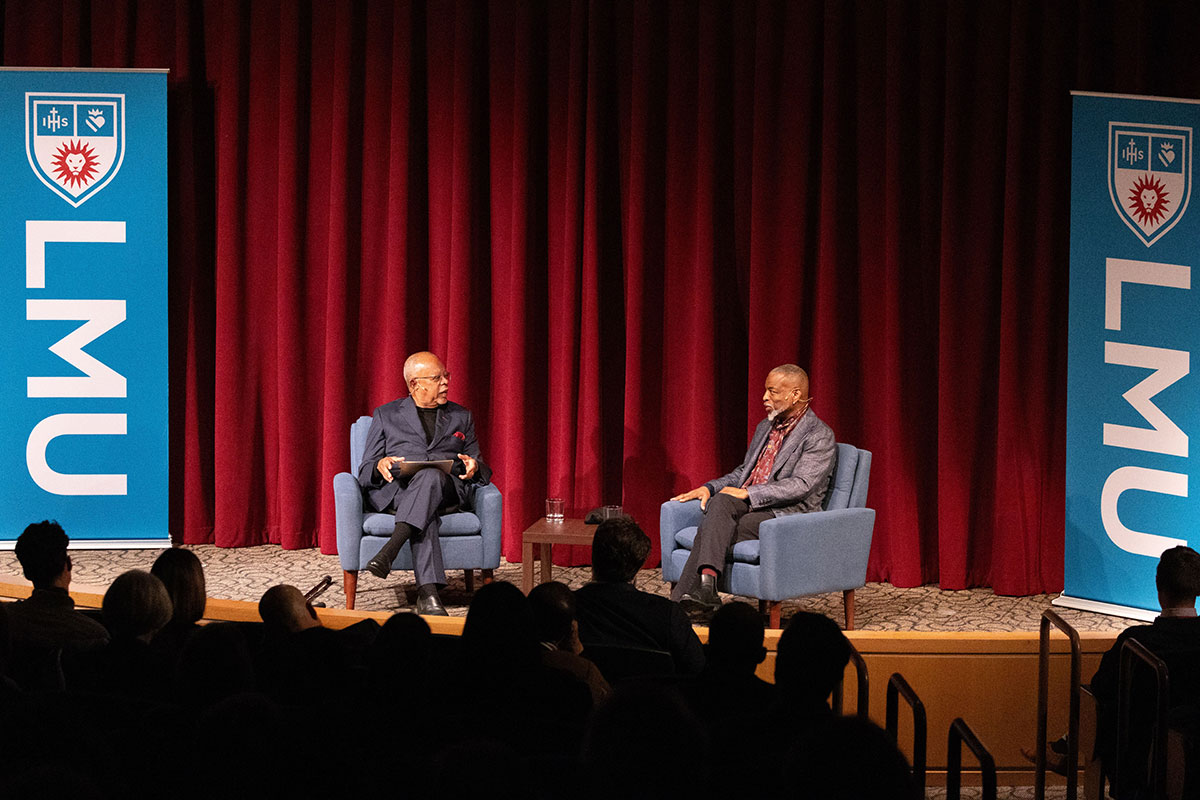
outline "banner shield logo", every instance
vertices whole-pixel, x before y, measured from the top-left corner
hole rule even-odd
[[[27,93],[25,114],[27,156],[33,171],[44,184],[73,206],[78,207],[105,187],[119,171],[125,153],[125,95],[114,94]]]
[[[1110,196],[1119,216],[1148,248],[1155,243],[1180,220],[1186,211],[1191,187],[1192,128],[1144,124],[1109,122],[1108,179]]]

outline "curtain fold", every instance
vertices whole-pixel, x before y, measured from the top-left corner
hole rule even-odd
[[[451,397],[471,408],[504,497],[504,556],[519,559],[521,533],[553,494],[577,510],[621,502],[656,540],[659,503],[734,467],[761,412],[762,381],[771,366],[792,360],[810,371],[815,410],[843,440],[874,451],[870,504],[879,510],[868,577],[906,586],[930,581],[1021,594],[1062,588],[1070,90],[1200,96],[1200,63],[1191,58],[1200,12],[1189,4],[1007,3],[678,0],[527,0],[306,0],[0,0],[0,62],[8,66],[169,68],[172,533],[184,542],[336,549],[331,477],[348,465],[349,422],[403,393],[402,363],[408,352],[431,347],[452,371]],[[586,564],[587,549],[560,549],[556,561]]]

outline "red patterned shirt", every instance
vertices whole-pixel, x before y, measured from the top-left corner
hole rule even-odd
[[[775,458],[784,439],[794,428],[807,411],[807,406],[802,413],[794,415],[783,421],[777,421],[773,424],[766,443],[758,458],[755,466],[750,475],[743,484],[742,488],[767,482],[773,467]]]

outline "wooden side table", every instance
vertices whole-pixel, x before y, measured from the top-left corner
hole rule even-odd
[[[591,546],[597,525],[586,525],[582,519],[569,518],[559,521],[551,521],[543,517],[532,524],[522,533],[522,591],[527,595],[534,587],[534,545],[538,544],[541,563],[541,582],[549,582],[552,578],[552,563],[551,556],[553,544],[565,544]]]

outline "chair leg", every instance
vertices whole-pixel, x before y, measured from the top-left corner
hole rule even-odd
[[[772,601],[768,603],[769,628],[778,630],[781,626],[781,602],[777,601]]]
[[[344,570],[344,592],[346,600],[346,608],[352,611],[355,607],[355,601],[358,573],[357,571]]]
[[[846,623],[845,630],[854,630],[854,618],[855,608],[854,604],[855,590],[847,590],[843,591],[845,619]]]
[[[467,593],[473,593],[475,589],[474,572],[473,568],[464,570],[465,589]]]
[[[481,569],[482,583],[485,585],[492,583],[494,580],[494,569]]]

